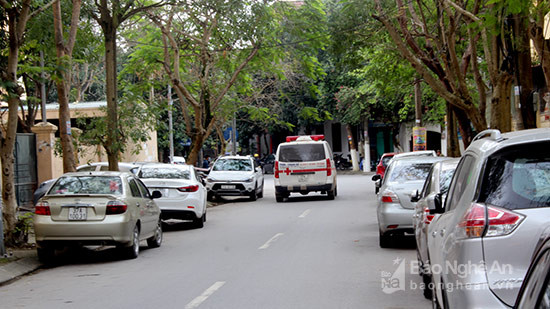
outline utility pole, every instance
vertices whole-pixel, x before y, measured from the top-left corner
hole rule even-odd
[[[232,150],[232,155],[237,155],[237,151],[236,130],[236,111],[234,111],[233,116],[232,126],[231,137],[233,149]]]
[[[173,134],[173,130],[172,109],[173,103],[172,96],[171,85],[168,85],[168,96],[169,108],[168,112],[169,124],[169,140],[170,154],[169,152],[170,158],[170,163],[174,163],[174,153]]]
[[[46,111],[46,91],[45,84],[44,79],[45,81],[44,70],[44,55],[42,49],[40,52],[40,61],[41,71],[40,75],[41,81],[41,102],[42,118],[42,122],[45,123],[47,122]]]
[[[420,79],[416,79],[415,82],[414,86],[415,102],[415,110],[416,126],[420,127],[422,125],[421,122],[422,117],[421,94]]]

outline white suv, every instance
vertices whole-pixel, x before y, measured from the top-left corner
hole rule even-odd
[[[277,202],[282,202],[284,198],[289,197],[291,192],[297,192],[305,195],[311,192],[320,192],[327,195],[329,199],[334,199],[337,194],[337,186],[336,169],[331,148],[328,142],[324,141],[324,135],[314,135],[310,136],[291,136],[287,137],[287,142],[280,144],[277,150],[274,169],[275,187],[275,193]]]
[[[445,204],[435,203],[433,213],[437,214],[429,225],[428,233],[429,270],[432,275],[434,291],[434,307],[457,308],[508,308],[514,305],[521,285],[540,237],[550,223],[550,129],[533,129],[502,134],[497,130],[487,130],[478,134],[463,155],[452,179]]]
[[[262,169],[256,161],[251,156],[225,156],[217,159],[214,163],[206,179],[207,197],[210,200],[218,196],[249,196],[251,200],[263,197],[264,178]]]

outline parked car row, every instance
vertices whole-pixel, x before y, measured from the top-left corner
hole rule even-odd
[[[108,168],[106,161],[78,167],[76,172],[66,174],[42,186],[45,190],[36,202],[34,222],[38,256],[44,262],[52,261],[56,249],[69,245],[115,245],[127,258],[135,258],[139,253],[139,242],[146,239],[150,247],[159,247],[162,241],[162,220],[174,219],[192,221],[195,227],[202,228],[206,219],[207,204],[206,199],[207,193],[200,177],[192,166],[180,164],[142,163],[137,164],[119,163],[120,172],[101,171]]]
[[[392,159],[384,177],[379,195],[379,210],[387,209],[389,203],[400,200],[399,213],[405,213],[408,209],[415,208],[409,212],[412,229],[407,231],[405,222],[380,220],[395,216],[397,211],[388,215],[383,211],[378,211],[381,235],[380,244],[382,248],[391,245],[385,237],[388,232],[398,232],[403,225],[406,232],[415,232],[420,270],[426,289],[423,294],[432,300],[433,308],[534,308],[548,308],[550,296],[550,237],[550,129],[533,129],[502,134],[497,130],[486,130],[476,136],[461,158],[434,162],[426,174],[422,190],[414,191],[408,200],[414,207],[401,200],[407,196],[394,193],[399,189],[410,190],[410,179],[403,179],[387,192],[388,185],[394,177],[391,172],[411,159]],[[421,175],[420,171],[408,174]]]

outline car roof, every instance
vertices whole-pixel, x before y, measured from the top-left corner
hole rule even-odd
[[[394,156],[391,161],[391,164],[394,164],[394,162],[398,162],[413,163],[433,163],[446,160],[450,158],[446,157],[442,157],[422,156],[409,156],[397,158]]]
[[[474,140],[466,150],[467,151],[471,151],[479,153],[484,153],[487,155],[491,154],[497,151],[510,146],[525,144],[542,141],[550,141],[550,128],[541,128],[537,129],[530,129],[511,132],[503,133],[502,134],[497,130],[490,130],[496,133],[486,137],[480,137],[476,136]]]
[[[242,156],[238,155],[236,156],[225,156],[218,158],[218,160],[225,159],[251,159],[251,157],[249,156]]]
[[[394,155],[393,159],[395,159],[405,157],[414,157],[427,156],[431,156],[435,157],[436,155],[435,151],[431,150],[424,150],[422,151],[418,151],[408,152],[398,153]]]
[[[85,171],[83,172],[71,172],[63,174],[61,177],[68,176],[134,176],[134,174],[128,172],[110,171]]]
[[[166,168],[183,169],[187,170],[191,169],[191,166],[186,164],[180,164],[160,163],[151,163],[142,166],[141,169],[152,168]]]

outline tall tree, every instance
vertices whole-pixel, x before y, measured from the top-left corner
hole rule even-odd
[[[227,96],[231,89],[237,87],[242,94],[250,93],[250,86],[246,80],[250,78],[248,73],[253,70],[254,61],[257,69],[260,64],[264,69],[271,68],[278,63],[279,56],[275,52],[275,46],[279,40],[281,21],[275,7],[263,1],[236,0],[226,1],[189,0],[180,2],[149,16],[162,32],[164,49],[162,60],[163,66],[179,99],[186,125],[187,135],[192,138],[191,150],[187,160],[191,164],[196,162],[200,151],[206,138],[213,132],[217,123],[223,123],[238,105]],[[181,16],[188,17],[181,20]]]
[[[69,107],[69,89],[71,80],[72,60],[72,56],[77,34],[81,5],[81,0],[72,0],[72,7],[71,23],[66,42],[63,27],[63,21],[61,9],[61,0],[56,0],[53,5],[53,20],[55,36],[54,35],[57,55],[57,65],[58,71],[57,73],[56,84],[58,95],[59,110],[60,138],[63,151],[63,172],[71,172],[75,171],[76,165],[76,159],[72,136],[70,129],[71,123],[71,119]]]
[[[50,4],[45,5],[41,2],[33,2],[32,0],[12,1],[0,0],[0,5],[3,11],[2,14],[8,23],[8,35],[9,39],[8,48],[8,60],[7,67],[2,67],[0,73],[2,86],[5,90],[8,104],[8,117],[7,122],[0,130],[0,153],[2,173],[2,194],[4,227],[6,232],[6,240],[8,243],[13,242],[13,235],[16,223],[17,203],[15,193],[15,184],[14,167],[15,163],[14,150],[16,138],[18,118],[18,109],[21,99],[20,97],[24,90],[18,83],[18,76],[19,51],[24,42],[25,34],[27,23],[30,18],[46,9]]]
[[[100,0],[95,2],[95,9],[91,12],[92,16],[100,26],[102,30],[104,38],[105,50],[106,91],[107,111],[107,128],[108,134],[106,137],[105,150],[107,154],[109,166],[110,170],[118,171],[118,163],[120,152],[122,146],[120,142],[121,131],[119,126],[118,119],[117,99],[118,95],[117,90],[117,32],[122,23],[137,14],[148,10],[155,7],[159,7],[164,5],[164,1],[156,2],[152,4],[146,4],[140,1],[128,0],[114,0],[110,1],[106,0]]]

